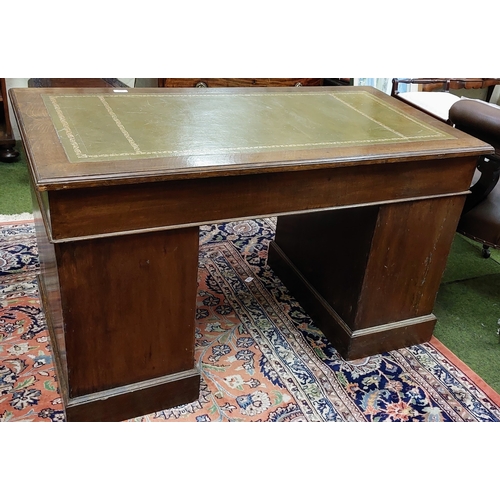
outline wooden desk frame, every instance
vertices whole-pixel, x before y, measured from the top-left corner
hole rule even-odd
[[[200,378],[194,366],[194,339],[199,227],[212,222],[279,215],[276,237],[270,248],[269,262],[345,359],[354,359],[430,340],[436,319],[432,309],[454,234],[478,157],[492,148],[372,89],[363,89],[404,113],[452,136],[445,140],[323,150],[288,152],[253,156],[219,155],[215,166],[201,166],[207,158],[191,158],[105,162],[97,166],[114,168],[115,174],[110,175],[89,164],[96,172],[85,176],[70,176],[71,168],[40,97],[63,91],[55,89],[17,89],[10,93],[30,165],[35,218],[41,267],[40,290],[51,337],[67,420],[119,421],[197,400]],[[115,171],[132,166],[135,170],[117,175]],[[150,92],[184,92],[180,90],[154,89]],[[55,164],[61,171],[59,178],[52,176]],[[194,166],[178,169],[179,162]],[[306,92],[325,91],[314,87]],[[73,92],[92,92],[84,88]]]

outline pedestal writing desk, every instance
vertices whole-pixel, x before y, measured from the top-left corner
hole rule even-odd
[[[146,89],[15,89],[10,92],[30,167],[41,268],[40,289],[56,362],[58,378],[68,420],[122,420],[192,401],[199,396],[199,375],[193,365],[199,226],[219,221],[278,215],[277,233],[269,255],[269,262],[345,358],[353,359],[425,341],[431,337],[435,321],[432,310],[446,260],[478,156],[493,150],[487,145],[370,88]]]

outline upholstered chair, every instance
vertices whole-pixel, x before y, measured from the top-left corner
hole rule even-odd
[[[500,84],[500,80],[488,78],[464,79],[393,79],[392,96],[492,145],[495,149],[495,154],[481,158],[471,186],[471,193],[467,198],[457,231],[469,238],[483,244],[482,254],[486,258],[490,256],[490,248],[500,248],[500,185],[499,181],[500,171],[500,107],[487,102],[492,96],[495,86]],[[464,98],[449,90],[484,92],[481,96],[484,100]],[[407,85],[419,85],[419,91],[401,91],[399,86],[403,83]]]
[[[489,247],[500,248],[500,185],[499,181],[500,173],[500,107],[476,100],[462,99],[451,106],[448,117],[455,127],[492,145],[495,149],[495,154],[483,157],[479,165],[470,194],[466,202],[457,230],[467,237],[483,243],[483,255],[488,258],[490,254]]]

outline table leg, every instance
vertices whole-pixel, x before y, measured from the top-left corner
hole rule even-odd
[[[432,312],[438,289],[464,201],[464,195],[423,200],[279,217],[275,240],[269,249],[269,263],[344,358],[351,360],[427,341],[431,338],[436,319]]]

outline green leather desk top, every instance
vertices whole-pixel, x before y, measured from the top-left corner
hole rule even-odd
[[[167,89],[137,89],[43,88],[11,89],[10,95],[36,185],[41,190],[107,183],[140,182],[192,177],[203,177],[289,170],[344,166],[365,162],[380,163],[450,156],[469,156],[483,154],[491,149],[484,143],[428,116],[371,87],[311,87],[295,88],[263,87],[259,88]]]
[[[82,95],[47,96],[43,98],[68,158],[72,162],[81,162],[126,159],[169,157],[175,156],[288,150],[423,141],[451,138],[451,136],[407,115],[367,92],[289,92],[257,93],[250,89],[244,93],[220,92],[208,95],[197,91],[183,94],[165,94],[97,93]]]

